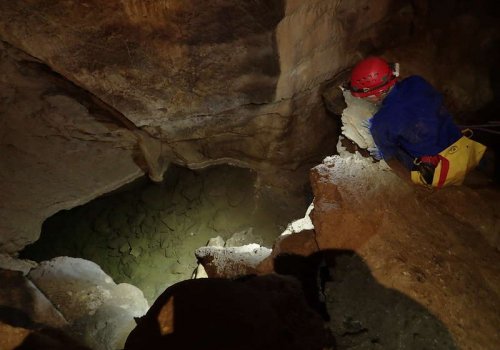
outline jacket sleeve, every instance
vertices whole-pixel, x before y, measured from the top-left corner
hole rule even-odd
[[[383,118],[376,118],[376,116],[370,119],[370,124],[369,128],[370,132],[379,151],[380,156],[385,160],[393,158],[396,154],[398,149],[398,143],[397,145],[396,135],[392,132],[390,128],[384,125]]]
[[[380,118],[380,120],[372,118],[372,122],[370,128],[371,133],[378,150],[379,155],[386,161],[394,158],[401,162],[407,169],[411,170],[413,167],[413,157],[405,151],[401,146],[399,138],[399,127],[397,123],[392,123],[386,122],[387,118]]]

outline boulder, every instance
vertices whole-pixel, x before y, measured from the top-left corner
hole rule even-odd
[[[146,312],[148,305],[141,291],[135,287],[125,283],[117,284],[94,263],[81,259],[65,257],[60,257],[49,261],[42,262],[38,268],[32,270],[28,276],[52,302],[70,324],[69,328],[78,340],[93,349],[112,350],[122,348],[128,334],[135,325],[134,318],[142,316]]]
[[[261,262],[271,254],[271,250],[256,244],[249,244],[244,246],[234,247],[201,247],[196,250],[195,254],[200,264],[202,264],[206,272],[209,277],[219,277],[230,278],[253,274],[257,272],[256,268]]]
[[[31,329],[35,327],[42,327],[63,328],[69,325],[65,318],[53,304],[51,300],[38,289],[35,284],[20,272],[10,270],[0,269],[0,278],[2,286],[0,290],[0,321],[15,326]]]

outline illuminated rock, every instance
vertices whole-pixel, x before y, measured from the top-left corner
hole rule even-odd
[[[209,277],[222,277],[229,278],[247,275],[256,273],[257,266],[266,258],[270,255],[272,250],[254,243],[237,247],[201,247],[196,250],[195,254],[199,262],[204,266],[205,270]]]
[[[121,348],[129,332],[135,326],[134,317],[141,317],[146,311],[148,306],[142,292],[132,285],[123,283],[117,284],[94,263],[81,259],[65,257],[60,257],[49,261],[43,262],[29,273],[29,277],[37,286],[58,309],[70,325],[69,330],[80,340],[91,348],[107,350]]]
[[[382,162],[374,162],[370,159],[341,150],[341,155],[326,158],[323,163],[312,169],[311,180],[314,193],[314,209],[311,216],[316,234],[315,239],[321,251],[350,249],[362,258],[378,283],[407,295],[439,319],[450,333],[458,348],[469,349],[477,348],[494,349],[500,340],[496,325],[500,323],[500,290],[498,260],[498,202],[500,194],[493,188],[473,189],[466,186],[445,188],[438,191],[431,191],[411,184],[399,178]],[[394,340],[382,330],[387,324],[383,319],[373,320],[367,328],[367,334],[384,333],[386,343]],[[333,301],[331,315],[339,308],[335,303],[340,298],[346,302],[356,296],[346,289],[345,295],[336,297],[334,281],[331,288]],[[346,267],[345,277],[337,277],[341,280],[352,278],[355,269]],[[359,300],[352,305],[360,305],[362,298],[369,298],[360,291],[368,287],[359,287]],[[369,335],[351,341],[371,341]],[[352,314],[354,310],[345,310],[346,315]],[[419,312],[420,317],[426,318],[425,313]],[[408,345],[414,341],[407,338]],[[406,330],[401,330],[400,334],[405,334]],[[344,331],[337,329],[339,335]],[[378,337],[382,343],[384,337]]]

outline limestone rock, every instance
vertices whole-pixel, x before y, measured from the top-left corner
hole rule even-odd
[[[271,250],[256,244],[250,244],[245,246],[228,248],[220,247],[201,247],[196,250],[195,254],[199,261],[204,267],[209,277],[223,277],[228,278],[241,276],[256,273],[256,268],[258,264],[270,255]]]
[[[135,164],[132,149],[135,143],[129,132],[98,111],[90,110],[84,93],[72,86],[68,82],[47,70],[34,59],[0,42],[0,68],[2,72],[0,83],[0,98],[3,102],[0,107],[2,133],[0,139],[0,252],[15,253],[38,238],[43,220],[60,210],[74,207],[123,185],[142,175],[142,169]]]
[[[255,243],[256,244],[262,245],[263,241],[261,237],[259,237],[253,233],[253,227],[248,228],[248,229],[234,233],[230,238],[226,240],[225,247],[237,247]]]
[[[73,339],[64,331],[69,324],[60,312],[52,303],[25,275],[24,271],[16,271],[0,268],[0,324],[0,349],[11,350],[22,348],[36,349],[65,349],[84,350],[88,348],[81,345]],[[10,265],[15,268],[22,266],[22,262],[15,264],[16,258],[10,258]]]
[[[33,268],[37,266],[36,262],[28,260],[23,260],[15,258],[7,254],[0,254],[0,268],[6,270],[19,271],[23,273],[23,275],[27,275],[28,272]]]
[[[212,238],[208,241],[207,246],[212,247],[224,247],[225,243],[224,239],[220,236],[218,236],[213,238]]]
[[[45,327],[60,328],[66,327],[68,323],[64,317],[46,296],[27,278],[20,272],[16,271],[0,269],[0,279],[2,287],[0,290],[0,317],[2,321],[9,324],[31,329],[36,325]]]
[[[124,342],[128,334],[135,324],[134,317],[141,317],[147,311],[147,303],[141,291],[131,285],[123,283],[118,285],[95,264],[87,260],[65,257],[60,257],[46,262],[42,262],[39,267],[30,272],[29,277],[58,308],[70,324],[71,331],[84,343],[93,349],[115,349],[123,347]]]
[[[285,230],[281,233],[281,237],[289,235],[294,233],[298,233],[304,231],[314,229],[314,226],[310,218],[310,215],[314,207],[315,206],[312,202],[307,209],[304,217],[300,219],[296,220],[289,224]]]
[[[230,163],[262,170],[272,167],[297,167],[328,146],[335,123],[323,111],[319,86],[333,75],[352,65],[358,57],[373,48],[382,49],[388,42],[383,35],[391,30],[391,45],[407,40],[412,25],[413,13],[409,10],[404,17],[397,11],[409,7],[408,3],[388,0],[373,6],[366,0],[353,4],[320,1],[316,0],[305,3],[261,0],[248,3],[232,0],[221,0],[201,4],[196,1],[171,1],[167,3],[143,3],[133,0],[122,2],[115,0],[104,3],[94,1],[84,4],[62,3],[56,5],[39,2],[27,6],[14,2],[3,3],[0,9],[0,34],[6,41],[48,64],[54,70],[93,94],[125,116],[129,122],[163,142],[155,146],[156,158],[164,156],[178,163],[198,168],[213,164]],[[314,133],[315,139],[302,137]]]

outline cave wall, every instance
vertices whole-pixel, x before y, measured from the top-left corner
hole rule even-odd
[[[325,80],[350,65],[365,53],[357,48],[384,29],[385,22],[401,22],[399,10],[409,5],[409,1],[383,0],[372,6],[369,1],[254,1],[250,3],[232,0],[204,1],[106,1],[66,2],[33,1],[3,2],[0,6],[0,36],[4,40],[46,63],[54,70],[84,89],[89,91],[120,112],[136,125],[163,140],[167,157],[175,162],[192,167],[201,167],[217,162],[229,162],[260,169],[265,162],[293,167],[314,155],[333,134],[328,132],[333,123],[321,110],[315,109],[321,102],[317,90]],[[293,140],[288,136],[316,134],[314,141]],[[405,33],[410,24],[410,17],[398,32]]]
[[[437,4],[427,0],[403,1],[282,0],[244,2],[233,0],[200,1],[158,0],[62,1],[25,0],[0,2],[0,35],[3,64],[10,67],[2,70],[2,101],[1,178],[2,184],[1,249],[13,252],[37,238],[41,222],[56,211],[78,205],[147,173],[158,182],[169,161],[195,169],[225,163],[252,168],[270,177],[286,178],[289,171],[308,165],[335,151],[338,121],[326,112],[321,97],[326,83],[368,54],[383,54],[402,63],[403,75],[419,73],[444,90],[450,104],[458,111],[476,110],[493,99],[490,78],[497,54],[498,30],[491,0],[470,3],[459,0],[450,0]]]
[[[144,174],[134,159],[135,139],[130,132],[116,124],[108,116],[89,110],[78,96],[71,93],[72,87],[64,80],[41,68],[40,63],[6,44],[0,44],[0,69],[2,73],[0,81],[0,123],[1,127],[0,160],[0,251],[13,253],[37,238],[43,221],[60,210],[77,206],[127,183]]]

